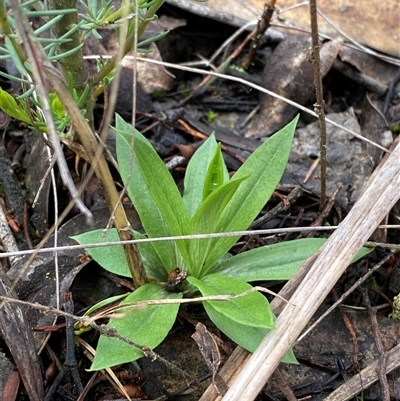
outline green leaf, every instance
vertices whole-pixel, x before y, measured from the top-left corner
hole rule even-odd
[[[117,154],[121,177],[127,187],[128,193],[139,215],[147,235],[151,238],[175,235],[183,235],[189,219],[180,194],[171,175],[151,145],[144,136],[135,130],[118,115],[116,115],[116,126],[115,130],[117,134]],[[176,267],[185,268],[185,261],[189,260],[186,247],[186,241],[165,241],[152,244],[154,248],[168,271]],[[132,144],[132,131],[136,140]],[[179,248],[180,254],[175,248]],[[181,254],[184,260],[180,259]]]
[[[222,144],[218,143],[217,148],[215,154],[208,167],[207,173],[204,184],[203,190],[203,194],[202,199],[204,200],[215,190],[222,185],[227,181],[226,176],[227,170],[222,154],[221,149],[221,145]]]
[[[220,216],[229,201],[232,197],[239,186],[247,177],[243,177],[239,179],[233,179],[220,186],[209,195],[200,205],[191,219],[187,231],[188,234],[202,234],[215,232],[217,228],[217,223]],[[212,238],[208,239],[192,239],[188,244],[188,253],[191,260],[190,265],[189,273],[198,278],[205,275],[207,272],[203,265],[208,253],[209,248],[215,239]],[[225,252],[223,252],[222,257]]]
[[[53,93],[49,95],[50,105],[52,111],[56,116],[57,117],[62,119],[63,118],[66,116],[66,112],[62,103],[59,98],[57,94]]]
[[[210,318],[217,327],[226,335],[237,344],[250,352],[254,352],[268,333],[270,330],[264,327],[253,327],[241,324],[235,321],[230,319],[225,315],[220,312],[208,304],[210,303],[204,304],[205,310]],[[290,349],[283,359],[282,362],[294,364],[298,364],[292,350]]]
[[[130,294],[121,294],[119,295],[113,296],[102,300],[98,302],[88,309],[84,314],[84,316],[89,316],[96,311],[116,302],[125,298]],[[77,321],[78,325],[81,323]]]
[[[32,124],[30,117],[25,108],[23,102],[18,103],[12,96],[1,88],[0,89],[0,108],[7,114],[13,118],[17,120],[22,121],[28,124]]]
[[[142,259],[142,261],[148,276],[159,281],[166,281],[169,271],[166,270],[155,249],[152,242],[144,242],[142,243],[137,243],[137,246]],[[133,231],[135,239],[143,239],[148,237],[136,231]]]
[[[247,326],[256,327],[261,327],[269,329],[274,328],[274,317],[267,299],[263,295],[256,291],[244,296],[225,301],[203,301],[204,306],[208,305],[234,322]],[[190,275],[187,279],[189,283],[198,288],[203,296],[228,295],[238,295],[249,290],[253,287],[241,280],[219,274],[210,274],[199,280]]]
[[[290,241],[264,246],[241,253],[223,261],[219,262],[211,268],[210,272],[215,273],[217,272],[229,276],[244,280],[248,282],[262,280],[289,280],[302,265],[307,258],[315,253],[326,241],[327,239],[311,238]]]
[[[166,304],[164,305],[150,305],[143,308],[121,310],[117,313],[127,313],[123,318],[111,319],[107,326],[114,328],[121,335],[140,345],[144,345],[148,347],[153,348],[160,344],[165,338],[172,327],[175,321],[180,304]],[[144,355],[141,350],[116,338],[111,338],[101,335],[99,341],[94,360],[90,370],[98,370],[136,360]],[[147,283],[136,290],[123,301],[121,305],[132,302],[151,300],[174,299],[181,299],[183,294],[171,293],[167,292],[163,287],[156,283]]]
[[[54,62],[54,61],[58,61],[58,60],[67,58],[77,53],[81,50],[84,45],[84,43],[82,43],[70,50],[62,53],[53,55],[49,55],[49,59]]]
[[[220,262],[213,266],[209,273],[218,273],[233,277],[249,282],[263,280],[289,280],[303,264],[307,258],[314,254],[326,241],[326,239],[320,238],[308,238],[279,243],[260,247],[231,257]],[[354,262],[372,251],[372,249],[366,248],[362,248],[357,254],[352,262]]]
[[[4,39],[4,43],[7,50],[12,59],[15,66],[18,70],[21,75],[26,77],[29,75],[24,65],[23,60],[20,59],[21,53],[14,47],[14,43],[16,44],[10,37],[6,35]]]
[[[142,48],[165,37],[166,36],[167,36],[170,31],[164,31],[149,38],[138,43],[137,46],[138,48]]]
[[[289,157],[292,142],[298,117],[298,115],[294,120],[267,140],[259,147],[255,150],[235,174],[234,178],[240,178],[244,176],[249,176],[238,189],[226,207],[218,222],[217,232],[235,231],[247,229],[269,199],[279,182],[283,173]],[[225,237],[214,240],[210,248],[205,264],[205,268],[211,267],[220,257],[223,253],[228,252],[232,245],[237,241],[238,237]]]
[[[128,266],[123,248],[121,245],[95,248],[89,248],[86,250],[91,257],[102,267],[108,271],[126,277],[131,277],[130,271]],[[98,229],[70,237],[81,245],[102,243],[107,242],[116,242],[120,240],[116,229],[109,229],[104,236],[104,230]]]
[[[126,259],[125,253],[121,245],[112,246],[95,248],[88,248],[87,251],[92,258],[101,266],[108,271],[126,277],[132,277]],[[158,257],[151,243],[139,243],[138,248],[141,255],[144,266],[149,277],[153,278],[159,281],[165,281],[167,276],[167,272]],[[81,245],[90,244],[94,244],[106,242],[116,242],[121,241],[115,228],[107,230],[105,237],[102,229],[95,230],[71,237]],[[134,232],[135,238],[146,238],[141,233]]]
[[[217,149],[217,143],[214,134],[212,134],[193,155],[188,164],[185,175],[184,182],[184,186],[183,201],[189,216],[193,216],[203,199],[203,190],[207,176],[208,168],[216,153]],[[223,169],[224,182],[228,181],[229,177],[226,165]]]

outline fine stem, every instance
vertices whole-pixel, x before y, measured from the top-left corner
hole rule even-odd
[[[66,13],[58,23],[54,24],[51,30],[54,38],[68,37],[69,41],[60,43],[58,46],[58,54],[69,52],[81,45],[80,38],[80,32],[78,29],[74,30],[73,29],[78,23],[78,15],[77,11],[72,13]],[[68,79],[68,74],[71,73],[73,77],[73,86],[77,89],[78,93],[82,93],[88,80],[88,71],[85,67],[82,50],[81,48],[73,53],[62,58],[58,62],[62,68],[65,79]],[[60,10],[60,15],[64,9],[76,8],[76,0],[49,0],[49,9],[56,10]],[[71,35],[67,33],[72,32]]]
[[[318,34],[317,11],[316,0],[310,0],[311,29],[312,43],[314,74],[314,78],[316,93],[316,103],[314,107],[315,112],[318,116],[320,128],[320,157],[321,179],[321,187],[320,210],[321,212],[324,208],[326,199],[326,123],[324,109],[323,91],[320,58],[320,51],[319,53],[320,46]]]
[[[80,31],[77,29],[73,29],[78,23],[78,12],[66,13],[61,20],[52,27],[51,31],[54,38],[68,37],[69,41],[58,44],[58,54],[69,53],[58,61],[62,69],[64,77],[67,81],[69,74],[73,79],[73,86],[80,95],[84,90],[89,78],[88,70],[85,66],[85,62],[83,56],[82,48],[78,47],[81,45],[80,36]],[[76,1],[72,0],[49,0],[49,9],[62,11],[68,9],[76,8]],[[93,111],[94,105],[91,96],[88,96],[81,108],[87,111],[85,115],[93,131],[94,128],[94,118]],[[79,49],[73,52],[71,50],[79,48]]]
[[[133,237],[125,211],[119,199],[119,195],[115,186],[114,181],[103,153],[99,154],[98,149],[99,144],[93,132],[73,99],[66,86],[57,73],[53,66],[47,66],[46,71],[50,82],[55,91],[60,98],[74,125],[79,136],[80,141],[84,147],[97,176],[102,184],[105,192],[106,201],[110,211],[115,213],[115,225],[121,240],[131,240]],[[132,277],[137,288],[147,282],[147,276],[137,248],[135,244],[128,244],[123,246]]]
[[[154,16],[157,11],[161,6],[165,0],[156,0],[148,9],[144,16],[143,16],[136,34],[133,29],[132,34],[127,37],[124,48],[123,54],[126,55],[132,48],[134,44],[135,40],[135,36],[141,37],[150,21]],[[93,85],[98,85],[115,67],[118,59],[115,55],[93,78]]]

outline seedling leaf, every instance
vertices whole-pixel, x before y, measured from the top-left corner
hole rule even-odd
[[[151,305],[147,306],[142,309],[142,306],[135,309],[129,309],[118,311],[119,314],[124,312],[127,314],[121,319],[110,319],[107,326],[115,329],[121,335],[140,345],[144,345],[150,348],[154,348],[164,340],[175,321],[180,304],[165,304],[163,305]],[[111,338],[101,335],[99,341],[96,354],[90,370],[98,370],[136,360],[140,358],[144,355],[141,350],[114,337]],[[121,305],[132,302],[151,300],[174,299],[182,299],[182,293],[172,293],[168,292],[160,285],[156,283],[147,283],[136,290],[123,301]]]
[[[203,194],[202,199],[204,200],[215,190],[222,185],[227,181],[226,176],[227,170],[222,154],[221,149],[221,145],[222,144],[218,143],[217,148],[215,154],[208,167],[207,173],[204,184],[203,190]]]
[[[117,154],[121,177],[127,187],[128,193],[140,217],[143,226],[148,236],[153,238],[174,235],[183,235],[189,219],[180,194],[172,177],[152,146],[139,132],[135,130],[118,115],[116,116],[117,150]],[[186,266],[180,258],[181,255],[186,262],[188,258],[186,247],[186,241],[179,241],[175,243],[171,241],[153,243],[153,245],[168,272],[177,266]],[[134,145],[132,139],[132,131],[134,136]],[[178,253],[175,247],[180,248]]]
[[[212,273],[220,273],[228,276],[237,278],[248,282],[264,280],[289,280],[303,264],[305,260],[319,250],[326,240],[322,238],[307,238],[263,246],[231,257],[217,263],[210,271]],[[354,262],[372,251],[372,249],[362,247],[353,260]]]
[[[217,232],[223,232],[234,231],[247,229],[257,215],[269,199],[275,189],[281,178],[288,160],[294,133],[298,117],[297,117],[281,130],[275,134],[256,149],[235,174],[234,178],[248,177],[238,189],[227,205],[220,218],[218,223]],[[214,240],[209,250],[204,268],[208,269],[219,259],[221,254],[228,252],[232,245],[237,241],[238,237],[225,237]]]
[[[123,248],[121,245],[95,248],[86,248],[89,255],[101,266],[108,271],[126,277],[132,277],[128,266]],[[139,243],[138,246],[144,266],[149,277],[161,281],[166,281],[167,272],[154,249],[151,243]],[[108,242],[116,242],[121,241],[115,228],[107,230],[106,235],[102,229],[95,230],[70,237],[82,245]],[[143,235],[135,231],[134,234],[135,238],[147,238]]]
[[[255,291],[244,296],[232,299],[228,301],[206,301],[202,304],[209,305],[217,311],[231,320],[240,324],[252,327],[262,327],[270,329],[274,327],[274,317],[267,299],[263,295]],[[203,296],[227,295],[232,294],[238,295],[251,289],[252,287],[244,281],[218,274],[211,274],[206,276],[199,280],[190,276],[187,278],[188,282],[198,288]]]
[[[230,319],[225,315],[221,313],[210,305],[209,303],[204,303],[205,310],[210,318],[216,326],[232,340],[239,345],[250,352],[254,352],[269,331],[269,329],[262,327],[253,327],[241,324],[235,321]],[[292,350],[290,349],[281,362],[294,364],[298,364]]]
[[[221,214],[229,201],[232,197],[239,186],[247,177],[243,177],[239,179],[233,179],[220,186],[215,190],[202,202],[189,222],[187,234],[202,234],[215,232]],[[207,271],[203,268],[204,261],[208,253],[208,250],[214,238],[208,239],[192,239],[188,244],[188,253],[191,261],[188,270],[190,274],[196,277],[200,277],[205,275]]]
[[[123,248],[120,244],[115,246],[92,248],[87,249],[88,254],[103,268],[113,273],[126,277],[131,277],[130,271],[128,266]],[[104,230],[98,229],[70,237],[81,245],[102,243],[107,242],[116,242],[120,240],[116,229],[111,229],[104,233]]]
[[[212,134],[193,155],[190,160],[187,167],[184,180],[184,186],[183,201],[190,217],[193,216],[202,201],[204,187],[207,175],[208,167],[215,155],[217,148],[217,143],[213,134]],[[223,172],[224,182],[227,182],[229,178],[227,169],[224,163],[223,168]]]
[[[0,108],[8,115],[17,120],[22,121],[28,124],[32,123],[28,113],[27,112],[23,102],[21,102],[18,104],[14,97],[2,89],[0,87]]]

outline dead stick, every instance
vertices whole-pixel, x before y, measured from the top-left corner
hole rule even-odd
[[[324,399],[324,401],[346,401],[351,399],[374,383],[378,380],[378,373],[380,361],[379,359],[375,360],[375,361],[360,372],[351,378],[342,385],[333,391],[329,396]],[[386,373],[389,373],[400,366],[400,345],[397,345],[387,353],[387,358]]]
[[[373,308],[370,302],[367,289],[361,289],[364,299],[364,303],[368,310],[370,317],[371,323],[371,327],[379,357],[379,366],[378,373],[380,381],[382,394],[382,401],[390,401],[390,395],[388,382],[386,374],[387,364],[387,358],[382,341],[382,336],[379,329],[378,324],[376,313],[376,308]]]
[[[254,61],[256,54],[260,47],[261,39],[270,25],[271,19],[275,10],[275,6],[276,0],[271,0],[270,3],[266,3],[264,7],[264,11],[258,22],[257,29],[252,39],[250,49],[246,59],[242,64],[242,68],[247,69],[251,66]]]
[[[326,123],[324,109],[324,107],[322,80],[320,56],[320,47],[318,31],[317,10],[316,0],[310,0],[311,31],[312,43],[314,74],[314,79],[317,103],[314,106],[314,112],[318,115],[320,130],[320,155],[321,177],[321,188],[320,211],[322,212],[324,208],[326,199],[326,138],[327,134],[326,129]]]

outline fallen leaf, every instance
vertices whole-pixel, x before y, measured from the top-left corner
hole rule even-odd
[[[220,395],[224,395],[228,389],[226,384],[221,377],[217,374],[221,361],[221,357],[215,336],[207,330],[206,326],[202,323],[198,322],[196,326],[196,331],[191,337],[195,340],[204,359],[206,363],[212,374],[212,381],[215,388]]]

